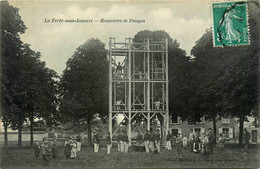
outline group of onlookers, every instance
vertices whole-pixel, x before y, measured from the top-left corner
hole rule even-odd
[[[180,133],[177,133],[177,136],[173,136],[169,130],[166,136],[166,142],[165,149],[172,150],[172,141],[176,147],[177,154],[181,154],[182,148],[187,149],[189,145],[191,152],[198,153],[202,153],[206,154],[213,153],[213,148],[215,144],[215,135],[210,127],[207,132],[200,135],[199,133],[190,133],[189,139],[185,134],[181,137]],[[155,132],[147,130],[143,137],[139,131],[136,137],[136,141],[137,145],[145,146],[145,152],[148,153],[151,151],[155,153],[160,152],[160,145],[161,135],[159,129]],[[56,144],[56,140],[50,141],[45,137],[41,146],[37,141],[35,148],[35,157],[37,158],[41,155],[45,161],[50,161],[48,160],[52,158],[56,158],[58,154],[58,150]],[[66,159],[72,159],[77,157],[77,152],[81,151],[81,143],[82,139],[79,134],[76,139],[69,138],[65,141],[64,146],[64,154],[66,157]],[[127,135],[127,131],[122,131],[117,135],[117,139],[118,151],[121,152],[128,153],[129,140]],[[244,130],[242,140],[243,147],[245,152],[247,152],[250,136],[249,132],[245,128]],[[94,145],[94,152],[98,152],[99,149],[100,139],[98,132],[96,132],[93,137]],[[112,142],[110,132],[107,132],[106,140],[107,146],[107,154],[111,154]],[[225,138],[222,133],[219,134],[218,145],[221,151],[224,149]]]
[[[211,128],[209,128],[207,133],[206,131],[205,135],[204,132],[201,136],[199,133],[191,133],[190,136],[189,140],[191,148],[191,151],[197,153],[201,152],[206,154],[209,153],[213,153],[213,148],[215,144],[215,134],[213,133]]]
[[[77,157],[77,152],[81,151],[81,143],[82,139],[80,135],[78,135],[76,139],[77,140],[74,140],[71,138],[70,137],[65,141],[64,146],[64,154],[66,157],[66,159],[73,159]]]
[[[58,155],[58,151],[56,143],[56,140],[51,141],[50,142],[47,137],[43,138],[43,142],[40,146],[38,142],[36,142],[35,147],[35,157],[37,158],[41,155],[44,161],[49,161],[51,158],[56,159]],[[76,139],[77,140],[74,140],[70,137],[65,141],[64,146],[64,155],[65,155],[67,159],[72,159],[76,157],[77,157],[77,152],[81,150],[81,141],[82,139],[80,135],[78,135]]]

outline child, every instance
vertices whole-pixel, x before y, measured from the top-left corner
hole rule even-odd
[[[40,147],[38,142],[36,142],[35,147],[35,156],[38,160],[38,158],[40,154]]]

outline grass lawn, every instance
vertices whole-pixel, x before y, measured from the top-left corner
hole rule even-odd
[[[28,146],[18,149],[15,147],[10,147],[7,149],[1,148],[1,169],[36,169],[40,168],[53,169],[72,169],[95,168],[93,167],[102,168],[259,168],[259,150],[257,145],[250,145],[249,149],[249,153],[243,153],[242,149],[237,145],[228,145],[225,150],[220,151],[215,147],[215,152],[206,159],[203,154],[198,154],[192,153],[188,150],[183,150],[182,154],[183,158],[183,161],[178,161],[175,146],[172,151],[168,151],[163,148],[159,154],[148,153],[142,152],[136,152],[130,148],[128,154],[117,152],[116,146],[113,147],[112,154],[108,155],[107,156],[105,147],[101,147],[99,153],[94,153],[92,147],[83,146],[82,151],[78,152],[78,158],[66,160],[63,154],[63,147],[60,146],[59,151],[59,155],[57,159],[53,159],[47,163],[42,160],[42,158],[36,159],[34,156],[34,151],[33,147]]]

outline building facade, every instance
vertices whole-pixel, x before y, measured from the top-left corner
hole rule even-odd
[[[202,117],[200,122],[197,122],[192,124],[187,121],[182,121],[180,117],[175,117],[177,118],[171,117],[170,120],[169,125],[169,129],[173,135],[177,135],[177,133],[180,133],[182,137],[185,134],[188,138],[191,132],[192,133],[196,133],[205,134],[209,128],[212,128],[213,130],[213,122],[211,121],[206,121],[204,117],[203,118]],[[235,119],[233,118],[221,118],[221,120],[218,120],[216,125],[217,127],[217,140],[218,138],[220,133],[224,134],[225,137],[228,143],[234,143],[236,142],[235,138]]]

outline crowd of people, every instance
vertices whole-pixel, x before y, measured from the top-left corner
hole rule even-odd
[[[172,150],[172,144],[174,144],[179,158],[182,158],[182,149],[188,149],[190,146],[190,151],[196,153],[203,153],[206,155],[213,153],[213,149],[215,144],[215,135],[210,127],[207,132],[200,135],[199,132],[195,133],[190,133],[189,139],[185,133],[182,138],[180,133],[174,136],[168,131],[166,138],[165,150]],[[155,132],[147,130],[143,136],[139,131],[136,137],[136,145],[144,147],[146,153],[152,152],[155,153],[159,153],[161,145],[161,138],[160,129]],[[55,140],[51,141],[48,141],[48,138],[44,138],[41,146],[39,143],[36,143],[35,148],[35,157],[38,158],[41,154],[44,161],[48,161],[52,158],[54,159],[58,156],[58,151]],[[73,159],[77,157],[77,152],[81,151],[81,143],[82,139],[79,134],[76,139],[69,138],[65,141],[64,146],[64,154],[67,159]],[[129,140],[127,135],[127,131],[120,131],[117,137],[117,149],[119,152],[128,153],[129,144]],[[245,128],[244,130],[242,140],[244,151],[247,152],[250,136],[249,132]],[[95,132],[93,137],[94,147],[94,151],[96,154],[99,150],[100,140],[99,132]],[[111,154],[112,142],[110,132],[107,132],[106,138],[107,150],[107,154]],[[224,135],[220,132],[217,143],[220,150],[224,150],[225,139]]]
[[[58,149],[56,144],[56,140],[51,141],[50,142],[47,137],[43,138],[43,142],[40,146],[38,142],[36,142],[35,147],[35,156],[37,159],[41,155],[44,161],[48,161],[51,159],[56,159],[58,155]],[[74,140],[70,137],[65,141],[64,146],[64,154],[67,160],[68,159],[73,159],[77,157],[77,151],[78,153],[81,149],[81,143],[82,139],[80,135],[78,135],[76,139],[77,140]]]

